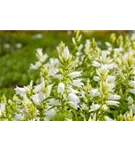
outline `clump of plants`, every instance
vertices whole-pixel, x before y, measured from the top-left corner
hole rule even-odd
[[[135,121],[135,49],[135,41],[127,36],[116,36],[115,34],[111,34],[109,42],[105,43],[107,49],[101,49],[97,44],[94,39],[88,39],[84,44],[81,40],[82,36],[77,30],[75,36],[72,39],[72,43],[74,48],[70,49],[66,44],[62,42],[57,46],[58,56],[54,58],[50,57],[46,54],[43,54],[42,49],[38,48],[36,53],[37,61],[33,64],[30,65],[30,68],[34,70],[38,70],[39,74],[39,78],[36,82],[31,81],[30,85],[23,87],[16,87],[15,89],[16,93],[12,99],[7,99],[5,96],[1,97],[0,108],[0,120],[8,120],[29,121],[27,120],[40,121],[56,120],[67,121],[129,121]]]

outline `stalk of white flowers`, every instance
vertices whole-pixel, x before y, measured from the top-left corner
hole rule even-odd
[[[65,87],[64,83],[60,82],[58,85],[58,90],[57,88],[58,93],[64,94],[63,93],[65,89]]]

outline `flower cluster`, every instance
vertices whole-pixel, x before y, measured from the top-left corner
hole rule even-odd
[[[15,89],[16,93],[13,98],[9,101],[4,95],[1,99],[0,106],[0,120],[28,120],[43,121],[47,120],[88,121],[102,121],[135,120],[135,50],[135,43],[134,39],[127,36],[118,36],[117,38],[115,34],[110,35],[110,41],[105,43],[103,50],[97,44],[94,39],[89,40],[89,39],[82,43],[82,35],[76,30],[76,35],[72,39],[72,47],[70,48],[62,42],[57,47],[58,54],[56,58],[50,58],[47,54],[43,54],[42,49],[37,49],[36,55],[37,59],[36,63],[29,65],[31,69],[39,71],[39,78],[36,82],[31,81],[30,85],[23,87],[16,87]]]

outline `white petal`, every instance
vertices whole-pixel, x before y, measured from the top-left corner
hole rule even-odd
[[[68,75],[72,78],[74,78],[78,77],[82,75],[82,72],[78,71],[76,71],[71,73]]]
[[[122,97],[116,94],[109,94],[108,97],[109,100],[118,100]]]
[[[95,61],[93,61],[92,64],[92,66],[96,67],[100,67],[101,65],[99,62]]]
[[[107,104],[111,106],[118,106],[119,104],[119,102],[117,101],[106,101]]]

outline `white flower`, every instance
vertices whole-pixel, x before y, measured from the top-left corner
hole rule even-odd
[[[86,42],[86,44],[90,45],[90,43],[91,43],[89,39],[87,39]]]
[[[10,44],[6,43],[5,45],[4,43],[4,48],[9,49],[10,48]]]
[[[37,70],[41,65],[41,63],[37,61],[34,66],[34,64],[32,64],[30,65],[30,69],[35,70]]]
[[[96,97],[100,95],[98,94],[100,94],[98,89],[92,89],[90,92],[91,97]]]
[[[135,89],[129,89],[128,91],[133,94],[135,95]]]
[[[109,94],[108,97],[109,100],[118,100],[122,97],[116,94]]]
[[[89,109],[85,103],[84,102],[81,106],[83,110],[88,110]]]
[[[115,82],[116,78],[116,76],[112,76],[111,75],[107,76],[107,82],[111,83]]]
[[[68,47],[66,46],[64,49],[63,53],[62,54],[63,57],[67,60],[68,59],[70,55]]]
[[[84,47],[83,46],[81,43],[78,48],[80,52],[80,50]]]
[[[33,38],[36,39],[40,39],[44,36],[40,33],[38,33],[34,35]]]
[[[43,82],[35,86],[33,91],[36,93],[40,92],[44,89],[42,88],[45,88],[45,84],[44,80],[41,81]]]
[[[47,110],[45,114],[46,114],[46,118],[49,120],[53,118],[54,115],[55,117],[56,111],[56,110],[52,108],[52,109]]]
[[[38,48],[36,51],[36,56],[39,57],[43,56],[42,48]]]
[[[45,98],[45,94],[41,92],[36,94],[35,94],[31,97],[33,101],[36,105],[39,105],[41,101],[43,101]]]
[[[60,80],[63,79],[62,75],[58,74],[60,75],[55,75],[54,77]]]
[[[129,106],[129,109],[132,110],[132,111],[135,115],[135,104],[131,104],[133,105]]]
[[[108,70],[116,68],[118,66],[114,63],[109,63],[111,64],[103,64],[101,67],[102,70]]]
[[[127,99],[128,103],[129,104],[133,104],[133,99],[130,95]]]
[[[58,53],[60,53],[60,46],[57,46],[56,48]]]
[[[26,94],[26,89],[24,88],[16,87],[15,90],[17,95],[22,95]]]
[[[68,100],[77,104],[79,103],[79,97],[74,93],[69,93],[68,96]]]
[[[58,90],[57,88],[58,93],[64,94],[63,93],[65,89],[65,87],[64,82],[63,84],[62,82],[58,84]]]
[[[118,47],[120,48],[115,48],[114,51],[115,53],[122,52],[123,51],[123,47]]]
[[[22,46],[22,44],[21,43],[17,43],[16,46],[16,48],[20,49]]]
[[[99,109],[100,107],[100,105],[98,104],[91,103],[93,104],[90,106],[90,112],[93,111],[95,111]]]
[[[102,107],[103,110],[106,111],[108,110],[107,104],[106,106],[105,103]]]
[[[94,76],[93,80],[94,78],[94,81],[98,82],[96,81],[99,81],[99,77],[98,76]]]
[[[119,104],[119,102],[118,101],[114,101],[108,100],[110,101],[106,101],[107,105],[114,106],[118,106]]]
[[[82,75],[82,72],[78,71],[76,71],[71,73],[68,75],[72,78],[74,78],[78,77]]]
[[[115,83],[106,83],[108,87],[108,90],[113,92],[116,85]]]
[[[92,64],[92,66],[96,67],[100,67],[101,65],[99,62],[95,61],[93,61]]]
[[[69,103],[71,107],[72,107],[77,110],[79,107],[78,103],[76,103],[72,101],[69,102]]]
[[[106,59],[107,55],[111,54],[110,53],[110,51],[104,50],[102,52],[102,58],[105,59]]]
[[[135,87],[135,81],[130,81],[129,84],[131,87]]]
[[[101,41],[97,41],[97,45],[100,46],[102,45],[102,42]]]
[[[75,79],[77,80],[73,80],[73,86],[81,87],[83,84],[81,81],[81,79]]]
[[[49,98],[49,104],[55,106],[60,106],[60,102],[59,101],[54,99],[55,98],[51,98],[50,100]]]
[[[114,120],[107,116],[104,116],[105,121],[114,121]]]
[[[49,68],[48,73],[49,76],[54,76],[56,79],[56,76],[59,76],[55,74],[58,72],[58,69],[54,68]]]
[[[23,119],[23,115],[21,114],[15,114],[15,120],[17,120],[18,121]]]
[[[74,89],[70,86],[68,88],[71,93],[75,93],[76,94],[80,92]]]
[[[58,66],[59,62],[60,61],[56,58],[50,58],[49,61],[49,65],[56,66]]]
[[[38,59],[40,60],[38,61],[43,62],[48,58],[48,55],[46,54],[42,56]]]
[[[0,106],[0,116],[2,113],[3,112],[5,111],[5,104],[1,103]]]

